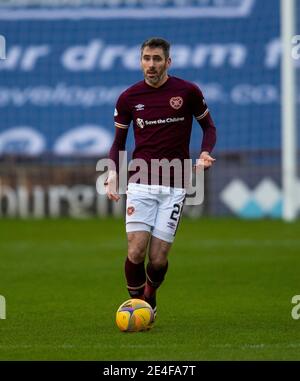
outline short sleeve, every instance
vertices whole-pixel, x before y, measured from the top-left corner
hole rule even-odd
[[[193,114],[195,118],[199,121],[205,117],[208,114],[209,110],[203,95],[200,89],[195,85],[192,87],[191,96],[192,114]]]
[[[131,122],[132,118],[131,111],[126,100],[126,94],[122,93],[118,99],[116,105],[114,113],[114,116],[115,126],[120,128],[127,129],[129,126]]]

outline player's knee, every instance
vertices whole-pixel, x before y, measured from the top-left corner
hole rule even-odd
[[[128,259],[134,263],[139,263],[143,261],[145,257],[145,245],[132,237],[128,237]]]
[[[168,261],[167,258],[166,254],[164,255],[157,255],[153,257],[152,257],[150,261],[153,268],[157,270],[161,270],[160,269],[165,267]]]
[[[137,264],[137,263],[141,263],[144,260],[145,256],[145,250],[142,248],[138,246],[134,247],[132,247],[128,248],[128,257],[130,261]]]

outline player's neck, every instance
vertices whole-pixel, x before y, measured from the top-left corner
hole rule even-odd
[[[145,81],[148,85],[152,87],[157,88],[161,87],[169,78],[169,75],[166,73],[164,77],[156,84],[155,85],[149,82],[145,79]]]

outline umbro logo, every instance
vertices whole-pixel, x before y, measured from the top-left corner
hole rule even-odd
[[[136,111],[140,111],[144,110],[145,105],[143,104],[137,104],[136,106],[135,104]]]

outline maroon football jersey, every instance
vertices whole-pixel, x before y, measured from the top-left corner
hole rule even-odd
[[[182,161],[189,158],[189,147],[192,128],[193,116],[199,121],[207,115],[209,111],[201,91],[195,84],[178,78],[170,75],[166,82],[158,88],[153,87],[147,84],[144,80],[139,82],[132,86],[122,93],[117,101],[114,118],[116,127],[127,129],[132,121],[135,140],[135,148],[133,154],[133,159],[143,159],[150,165],[152,159],[167,159],[170,161],[177,158]]]

